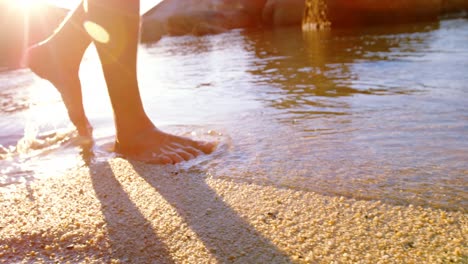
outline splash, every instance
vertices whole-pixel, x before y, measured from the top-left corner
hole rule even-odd
[[[54,132],[51,132],[43,134],[39,134],[37,129],[31,128],[26,128],[24,136],[18,141],[16,145],[12,146],[4,146],[0,145],[0,160],[26,159],[34,157],[39,155],[43,155],[48,152],[59,147],[73,139],[78,139],[84,142],[86,139],[78,137],[77,132],[73,129],[66,129]]]
[[[88,145],[90,149],[93,143],[91,138],[80,137],[74,129],[70,129],[44,134],[25,133],[25,136],[14,145],[5,147],[0,145],[0,193],[5,194],[5,192],[13,191],[19,186],[23,184],[28,184],[36,180],[46,178],[63,175],[68,170],[82,166],[86,155],[83,151]],[[79,152],[80,154],[81,159],[76,157]]]

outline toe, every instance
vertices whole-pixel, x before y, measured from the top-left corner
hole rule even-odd
[[[171,159],[171,163],[174,164],[175,164],[185,161],[185,159],[181,157],[178,153],[172,152],[170,153],[164,154],[166,155]]]
[[[183,147],[181,147],[174,146],[175,144],[172,144],[166,147],[166,149],[167,149],[171,152],[176,154],[182,158],[183,160],[187,161],[196,157],[190,153],[185,151]],[[174,147],[172,147],[173,145]]]
[[[183,150],[179,150],[178,149],[177,154],[180,156],[186,161],[190,160],[195,158],[195,156]]]
[[[165,165],[168,164],[172,164],[173,162],[170,158],[164,155],[158,155],[157,159],[155,160],[156,162],[156,164],[161,164]]]
[[[172,159],[163,154],[151,153],[150,155],[142,157],[143,156],[135,157],[134,157],[136,160],[144,162],[150,164],[157,164],[162,165],[171,164],[173,163]]]
[[[212,142],[198,141],[200,142],[196,142],[196,148],[200,150],[206,154],[208,154],[212,153],[215,149],[217,145],[216,143]]]
[[[211,142],[199,141],[193,140],[188,138],[178,137],[175,143],[185,146],[189,146],[196,149],[201,151],[206,154],[209,154],[213,152],[217,145],[216,143]]]
[[[185,152],[189,153],[191,156],[191,158],[194,158],[202,154],[203,154],[203,152],[191,146],[184,146],[180,144],[176,143],[173,143],[169,146],[174,149],[179,149],[184,151]]]

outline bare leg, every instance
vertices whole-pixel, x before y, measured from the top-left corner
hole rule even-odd
[[[153,163],[176,163],[193,158],[202,153],[210,153],[215,148],[215,144],[195,141],[190,139],[165,133],[157,129],[145,113],[140,96],[137,78],[137,51],[139,36],[140,19],[139,12],[139,0],[88,0],[86,7],[88,13],[87,30],[93,38],[100,58],[114,112],[116,131],[116,150],[130,158]]]
[[[78,74],[80,65],[84,52],[91,43],[91,39],[82,26],[86,15],[81,3],[65,20],[54,34],[44,41],[30,48],[25,56],[27,66],[35,73],[42,78],[46,79],[52,83],[60,93],[67,109],[70,118],[72,122],[76,127],[81,136],[92,136],[92,128],[85,114],[83,107],[81,85]]]

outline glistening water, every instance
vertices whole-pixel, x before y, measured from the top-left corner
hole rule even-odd
[[[139,74],[141,90],[146,109],[157,125],[166,131],[221,141],[220,148],[213,154],[179,166],[179,169],[201,172],[211,177],[313,191],[328,195],[341,195],[358,199],[373,199],[396,204],[411,204],[465,211],[468,203],[468,19],[456,18],[433,23],[303,33],[297,28],[246,31],[236,30],[219,35],[200,37],[169,37],[152,44],[142,45],[139,52]],[[0,73],[0,117],[2,150],[0,188],[7,189],[45,177],[61,177],[66,171],[83,165],[90,155],[83,152],[79,142],[67,128],[69,123],[58,94],[47,82],[38,80],[27,70]],[[106,159],[113,156],[105,149],[113,140],[113,119],[105,85],[95,51],[91,48],[86,55],[80,71],[87,113],[95,129],[95,143],[92,159]]]

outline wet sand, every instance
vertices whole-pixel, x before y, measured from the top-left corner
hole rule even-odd
[[[206,172],[192,170],[187,172],[171,166],[163,167],[130,162],[116,158],[107,162],[95,163],[60,176],[34,182],[11,193],[3,192],[0,197],[1,212],[0,221],[0,262],[11,263],[21,262],[120,263],[451,263],[466,263],[468,259],[468,219],[467,214],[413,206],[400,206],[385,204],[378,201],[361,201],[338,197],[328,197],[314,193],[212,178]]]

